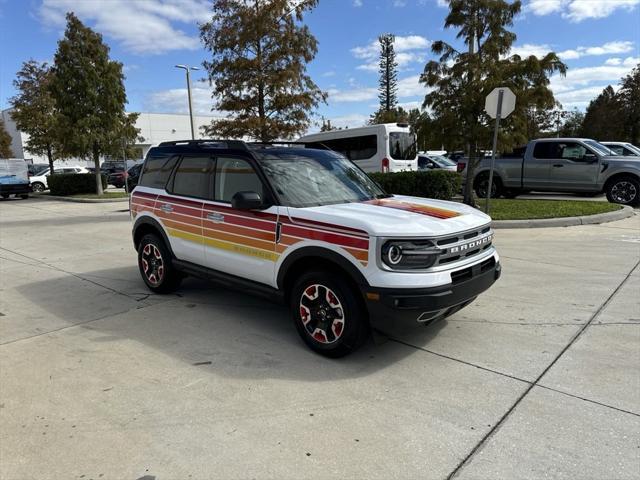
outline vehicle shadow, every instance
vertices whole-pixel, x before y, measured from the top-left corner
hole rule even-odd
[[[87,338],[96,353],[112,351],[114,342],[133,341],[213,374],[241,378],[263,378],[268,377],[310,381],[328,381],[366,376],[420,353],[419,349],[393,340],[376,332],[361,349],[344,359],[332,360],[313,353],[299,338],[286,307],[199,279],[187,278],[177,292],[167,295],[154,295],[146,289],[136,267],[132,266],[79,273],[75,276],[68,276],[21,285],[17,290],[23,297],[58,319],[64,319],[70,325],[78,324],[73,336]],[[417,326],[412,330],[412,344],[423,349],[447,322],[443,321],[429,327]],[[93,302],[88,309],[78,305],[90,296]],[[111,313],[109,309],[119,304],[123,307]],[[67,293],[71,291],[77,292],[71,298]]]

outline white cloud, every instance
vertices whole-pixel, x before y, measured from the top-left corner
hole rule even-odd
[[[554,13],[561,13],[562,17],[566,18],[573,22],[580,22],[586,19],[594,19],[607,17],[618,10],[631,11],[640,4],[640,0],[532,0],[525,6],[525,11],[529,11],[536,15],[541,16],[548,15]]]
[[[363,5],[363,1],[361,0],[353,0],[353,6],[356,7],[362,7]]]
[[[559,57],[563,60],[571,60],[580,58],[586,56],[595,56],[617,54],[630,52],[634,50],[634,43],[630,41],[615,41],[608,42],[600,46],[594,46],[588,47],[580,46],[572,49],[556,52]],[[511,48],[511,55],[517,54],[522,57],[527,57],[532,55],[541,58],[550,52],[554,50],[552,46],[548,44],[525,44]]]
[[[331,89],[327,90],[329,102],[361,102],[377,98],[378,93],[378,89],[373,87],[363,87],[361,88],[356,88],[349,90]]]
[[[393,6],[396,7],[405,7],[406,5],[406,0],[393,0]]]
[[[63,27],[65,23],[64,15],[71,10],[83,21],[91,23],[97,31],[120,42],[124,48],[138,54],[156,54],[173,50],[194,50],[200,48],[199,38],[186,33],[175,25],[179,23],[184,27],[191,27],[194,23],[208,21],[210,6],[207,0],[165,0],[161,2],[155,2],[143,0],[112,0],[105,2],[78,0],[44,0],[38,12],[41,20],[46,26]]]
[[[143,103],[144,110],[149,112],[164,113],[174,113],[189,114],[187,92],[186,87],[165,90],[153,92],[146,97]],[[194,114],[201,115],[209,115],[222,116],[219,112],[212,112],[213,101],[211,88],[196,85],[192,87],[192,102]]]
[[[409,65],[413,63],[421,63],[425,61],[426,57],[426,52],[431,42],[424,37],[417,35],[411,35],[407,36],[395,36],[394,49],[396,53],[396,60],[400,70],[404,69]],[[352,48],[351,52],[355,57],[366,61],[365,63],[358,66],[357,69],[368,71],[378,71],[378,57],[380,49],[378,40],[376,39],[367,45]]]
[[[334,70],[330,70],[323,73],[322,74],[323,77],[332,77],[336,75],[336,72]]]
[[[363,126],[367,124],[369,117],[365,115],[359,114],[350,114],[348,115],[333,117],[330,120],[333,127],[340,128],[355,128]]]

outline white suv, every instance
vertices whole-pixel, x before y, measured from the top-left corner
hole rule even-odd
[[[33,192],[42,192],[48,188],[47,178],[49,175],[50,169],[46,169],[40,174],[35,176],[31,176],[29,179]],[[71,174],[80,173],[89,173],[89,170],[87,168],[79,166],[71,166],[67,167],[54,168],[54,173],[60,174],[65,173],[63,174],[73,173]]]
[[[356,349],[366,338],[370,327],[384,328],[390,322],[408,322],[419,326],[449,316],[471,302],[500,276],[499,256],[492,245],[491,218],[467,205],[422,198],[389,195],[343,155],[328,150],[238,142],[186,141],[162,143],[148,152],[139,181],[130,198],[134,240],[141,276],[151,290],[162,293],[175,289],[185,274],[203,277],[290,304],[295,327],[309,347],[326,356],[339,357]]]

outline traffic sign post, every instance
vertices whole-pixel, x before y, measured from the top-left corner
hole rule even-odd
[[[486,198],[485,209],[485,213],[489,214],[489,204],[492,191],[494,169],[495,165],[495,158],[497,146],[497,140],[500,122],[501,118],[505,118],[513,112],[515,108],[515,102],[516,98],[512,91],[506,87],[495,88],[486,98],[485,103],[485,112],[492,118],[496,119],[493,139],[492,154]]]

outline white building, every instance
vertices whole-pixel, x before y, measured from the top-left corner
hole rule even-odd
[[[190,119],[189,115],[181,114],[147,113],[140,113],[135,126],[139,129],[139,138],[135,145],[139,148],[141,159],[146,154],[150,147],[164,141],[191,139]],[[29,137],[26,133],[19,131],[10,114],[11,109],[7,109],[0,112],[6,128],[12,139],[11,148],[15,158],[23,158],[34,163],[48,163],[46,156],[33,155],[25,148]],[[201,139],[200,127],[210,124],[215,117],[211,116],[194,116],[195,137]],[[74,159],[65,161],[68,163],[93,165],[92,161]]]

